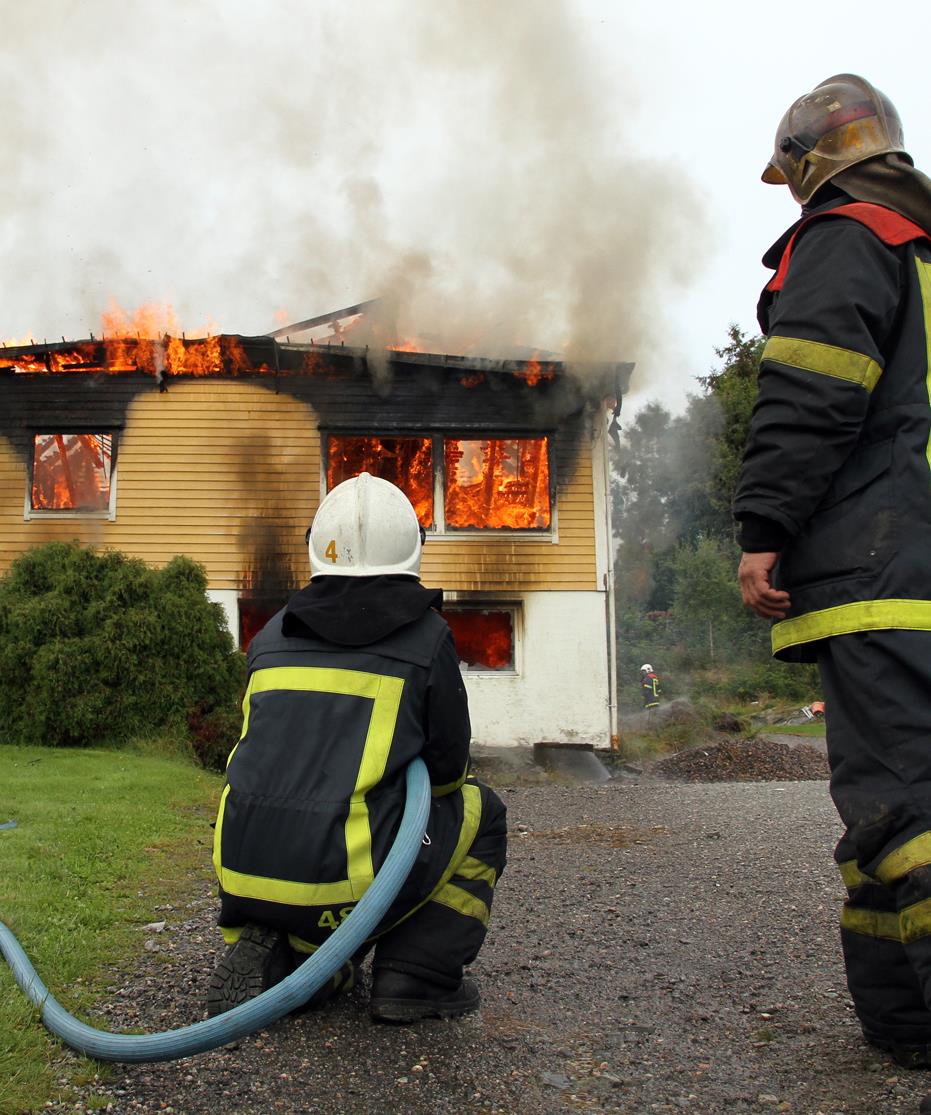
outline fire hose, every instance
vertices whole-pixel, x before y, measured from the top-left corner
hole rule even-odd
[[[50,1031],[75,1050],[97,1060],[124,1062],[151,1062],[173,1060],[212,1050],[270,1025],[299,1007],[360,949],[382,919],[409,874],[420,849],[429,814],[431,795],[429,777],[423,760],[415,759],[406,770],[407,796],[399,830],[382,867],[358,903],[327,941],[290,975],[260,995],[220,1015],[173,1030],[150,1034],[115,1034],[82,1023],[58,1003],[41,980],[11,930],[0,921],[0,953],[5,958],[19,987],[41,1012],[41,1020]]]

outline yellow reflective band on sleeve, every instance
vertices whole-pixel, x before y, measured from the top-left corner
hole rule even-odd
[[[223,811],[229,787],[224,788],[214,836],[214,865],[222,888],[232,895],[296,906],[347,904],[359,899],[374,879],[368,809],[365,795],[381,781],[392,744],[404,683],[402,678],[350,670],[309,667],[275,667],[254,671],[246,694],[244,736],[248,726],[248,702],[254,694],[279,690],[344,695],[372,700],[373,706],[354,789],[350,798],[345,833],[348,879],[328,883],[305,883],[244,874],[223,868],[221,860],[221,840]]]
[[[440,797],[445,796],[459,789],[463,784],[468,776],[469,762],[467,760],[461,776],[454,782],[439,786],[431,786],[431,793],[432,797]]]
[[[910,942],[931,934],[931,899],[925,899],[900,911],[899,917],[901,928],[901,938],[904,943]]]
[[[841,911],[840,922],[841,929],[856,933],[861,935],[898,941],[902,940],[899,916],[893,913],[844,906]]]
[[[887,885],[903,877],[916,868],[931,864],[931,832],[925,832],[914,837],[885,857],[880,863],[876,871],[877,878],[883,883]]]
[[[226,801],[230,788],[227,783],[222,790],[217,817],[214,828],[212,861],[218,880],[222,886],[223,872],[221,854],[222,828]]]
[[[877,879],[862,872],[859,868],[855,860],[850,860],[838,865],[841,876],[845,886],[848,890],[852,890],[860,886],[870,884],[875,885],[879,885]]]
[[[926,380],[926,388],[930,404],[931,402],[931,264],[923,260],[916,258],[916,264],[923,308],[926,339],[926,357],[927,361]],[[931,436],[926,449],[926,457],[931,469]]]
[[[490,910],[486,903],[455,884],[449,883],[433,896],[430,900],[451,909],[464,916],[475,918],[487,927],[490,916]]]
[[[472,856],[466,856],[454,871],[456,876],[472,881],[477,880],[485,882],[489,887],[494,888],[497,878],[497,873],[494,868]]]
[[[869,392],[873,390],[882,373],[881,365],[867,355],[851,350],[827,344],[791,337],[774,336],[769,338],[764,347],[761,360],[770,360],[805,371],[813,372],[848,381],[863,387]]]
[[[795,646],[838,635],[867,630],[892,629],[931,630],[931,600],[884,599],[855,602],[817,611],[779,622],[772,627],[771,638],[773,653]]]

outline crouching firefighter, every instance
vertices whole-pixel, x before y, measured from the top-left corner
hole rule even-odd
[[[308,533],[312,579],[250,642],[242,737],[230,757],[215,830],[214,863],[220,886],[219,924],[228,948],[210,979],[207,1005],[210,1016],[230,1009],[284,978],[334,932],[372,882],[394,841],[406,799],[405,768],[419,755],[429,771],[433,796],[427,831],[408,879],[367,945],[311,999],[313,1007],[352,987],[356,965],[374,945],[371,1016],[391,1023],[460,1015],[478,1008],[479,990],[462,970],[476,958],[486,933],[494,888],[507,858],[505,807],[492,791],[469,776],[470,724],[466,696],[451,631],[438,612],[443,594],[418,583],[423,537],[412,505],[396,486],[365,473],[337,486],[324,499]]]

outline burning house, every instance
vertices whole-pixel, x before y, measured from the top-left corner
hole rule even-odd
[[[259,337],[118,337],[0,347],[0,574],[26,549],[53,539],[118,549],[158,566],[181,552],[205,565],[212,598],[223,605],[233,634],[242,646],[309,576],[304,534],[325,491],[363,470],[383,476],[407,492],[427,533],[422,570],[424,584],[446,589],[445,617],[453,628],[469,695],[477,743],[579,742],[607,748],[614,733],[612,554],[606,454],[611,412],[627,386],[631,365],[602,366],[581,379],[551,360],[504,361],[293,341],[276,334]]]

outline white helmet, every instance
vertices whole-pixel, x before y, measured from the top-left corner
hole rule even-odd
[[[388,574],[399,574],[419,578],[422,542],[420,528],[415,511],[407,497],[398,487],[383,479],[364,472],[334,487],[322,501],[309,531],[309,552],[312,577],[330,575],[361,577]]]
[[[641,666],[640,671],[642,674],[643,672],[652,673],[653,671],[653,667],[650,663],[646,663]]]

